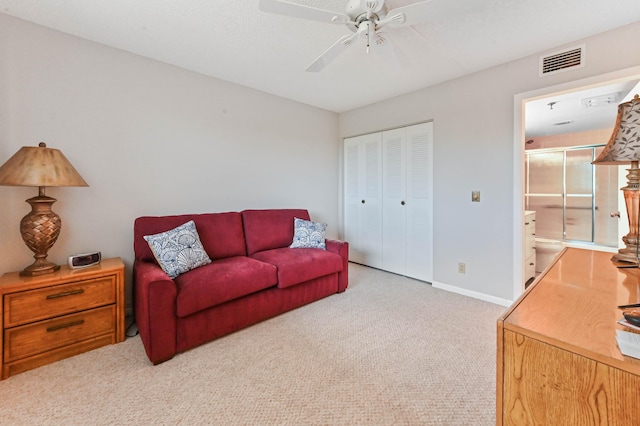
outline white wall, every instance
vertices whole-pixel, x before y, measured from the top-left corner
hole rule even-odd
[[[513,162],[523,143],[521,135],[514,140],[514,100],[518,94],[574,81],[640,65],[637,41],[640,37],[640,22],[566,46],[586,43],[586,67],[543,77],[538,76],[538,54],[461,78],[345,113],[340,115],[340,137],[346,137],[431,119],[434,123],[434,285],[500,303],[512,300],[517,296],[518,284],[513,281],[519,274],[514,269],[514,259],[521,258],[520,236],[521,224],[514,222],[514,206],[521,209],[522,203],[513,187],[520,185],[522,166]],[[471,203],[472,190],[481,190],[481,203]],[[466,262],[466,275],[457,273],[457,262]]]
[[[63,264],[69,254],[99,249],[105,257],[121,256],[127,265],[127,282],[130,278],[133,221],[137,216],[243,210],[247,208],[308,208],[313,219],[327,222],[330,237],[338,237],[339,142],[337,114],[279,98],[67,35],[0,14],[0,165],[24,145],[36,146],[41,140],[63,152],[89,184],[89,188],[48,188],[47,194],[59,200],[53,207],[63,220],[60,238],[49,254],[49,260]],[[19,221],[30,209],[25,200],[38,194],[36,188],[0,187],[0,273],[22,269],[32,263],[32,256],[19,235]]]
[[[338,236],[341,138],[434,119],[434,285],[499,302],[512,300],[516,294],[514,260],[522,253],[514,211],[522,207],[516,191],[521,165],[513,163],[518,154],[514,140],[514,114],[519,117],[517,102],[521,94],[640,65],[636,42],[640,37],[640,22],[587,40],[586,67],[540,79],[537,55],[339,115],[309,107],[63,34],[0,13],[0,162],[4,162],[23,145],[36,145],[40,140],[62,150],[91,186],[87,188],[50,188],[48,194],[59,199],[53,208],[63,219],[62,235],[48,258],[62,264],[69,254],[100,249],[104,255],[124,257],[130,275],[133,218],[141,215],[238,210],[246,208],[299,207],[309,208],[314,219],[329,222],[330,236]],[[0,187],[0,273],[21,269],[31,263],[31,254],[19,236],[18,223],[30,209],[24,200],[36,194],[36,188]],[[470,203],[472,190],[481,190],[481,203]],[[466,275],[457,274],[457,262],[466,262]]]

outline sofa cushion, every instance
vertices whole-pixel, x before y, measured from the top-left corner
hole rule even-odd
[[[277,209],[273,210],[246,210],[241,212],[242,216],[247,250],[247,254],[251,255],[257,252],[267,250],[278,248],[287,247],[292,243],[294,231],[294,218],[297,217],[305,220],[309,220],[309,214],[307,210],[297,209]]]
[[[294,234],[293,241],[289,248],[318,248],[324,250],[326,249],[325,236],[326,224],[322,223],[318,223],[301,219],[296,217],[294,220]]]
[[[153,254],[143,236],[160,233],[174,228],[190,220],[194,221],[203,247],[211,259],[219,259],[234,256],[246,255],[242,218],[239,212],[227,212],[225,213],[197,214],[166,216],[146,216],[137,218],[134,223],[134,251],[136,260],[155,261]]]
[[[289,287],[313,279],[326,275],[342,271],[343,267],[342,257],[338,254],[315,248],[287,248],[289,247],[258,252],[252,255],[253,258],[268,263],[275,265],[277,267],[278,287],[281,288]]]
[[[151,235],[146,235],[143,237],[148,243],[157,261],[163,270],[170,278],[174,278],[181,274],[212,262],[203,248],[197,231],[194,222],[191,220],[184,224],[165,232]]]
[[[174,280],[178,288],[176,312],[180,318],[191,314],[276,285],[277,281],[276,269],[274,265],[262,262],[258,260],[242,256],[238,256],[213,261],[209,264],[193,270],[179,276]]]

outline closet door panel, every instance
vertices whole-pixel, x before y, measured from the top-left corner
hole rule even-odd
[[[360,238],[360,214],[361,188],[360,177],[361,173],[360,164],[360,138],[359,137],[344,139],[344,234],[345,240],[349,242],[350,248],[349,259],[355,262],[364,263],[364,255]]]
[[[406,130],[401,128],[383,132],[383,210],[383,231],[382,240],[383,246],[382,253],[383,269],[400,274],[405,274],[406,266],[406,203],[405,199],[406,189]]]
[[[382,225],[381,198],[381,134],[373,134],[344,139],[344,205],[345,238],[350,244],[350,260],[359,263],[375,267],[381,267]]]
[[[432,262],[433,256],[432,214],[433,208],[432,185],[433,173],[433,123],[425,123],[407,128],[407,159],[406,182],[406,275],[411,277],[430,282],[433,280],[433,266]]]
[[[363,167],[364,175],[361,180],[365,184],[362,192],[364,196],[361,201],[361,233],[360,237],[364,251],[364,264],[378,268],[382,267],[382,196],[381,173],[382,169],[381,148],[382,141],[380,134],[363,135],[363,147],[364,151],[363,158],[365,163]]]

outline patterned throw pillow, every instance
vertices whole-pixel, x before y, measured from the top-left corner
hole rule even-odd
[[[317,248],[326,250],[325,237],[326,224],[309,221],[297,218],[294,218],[294,233],[293,242],[290,246],[290,248]]]
[[[192,220],[169,231],[143,237],[148,243],[156,259],[164,271],[173,279],[179,275],[200,266],[212,263],[204,249],[199,238],[194,222]]]

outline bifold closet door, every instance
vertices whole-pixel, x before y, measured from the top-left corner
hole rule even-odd
[[[344,139],[344,212],[345,240],[349,241],[350,249],[349,257],[351,261],[378,268],[382,268],[382,217],[381,204],[382,200],[381,177],[382,164],[381,153],[382,137],[381,132]]]
[[[406,171],[407,167],[406,160],[406,128],[401,128],[383,132],[383,207],[382,211],[383,217],[383,269],[392,272],[404,275],[406,271],[406,256],[407,248],[405,243],[407,223],[406,217],[407,203],[405,194],[406,190]]]
[[[385,131],[382,136],[382,269],[426,281],[431,282],[433,273],[432,232],[432,178],[433,126],[431,122]]]

